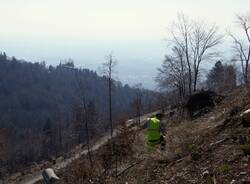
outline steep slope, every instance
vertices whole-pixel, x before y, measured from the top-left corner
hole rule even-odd
[[[185,120],[178,123],[172,123],[168,118],[169,124],[167,134],[167,143],[168,147],[166,153],[149,153],[145,159],[144,163],[139,166],[132,169],[119,180],[121,184],[125,179],[129,183],[166,183],[170,184],[179,183],[238,183],[250,182],[250,163],[249,156],[244,154],[242,145],[246,145],[250,135],[249,130],[241,125],[240,113],[250,107],[250,87],[240,87],[231,93],[225,94],[225,98],[221,104],[217,106],[209,113],[192,121]]]
[[[163,123],[167,125],[166,137],[167,145],[166,151],[162,151],[158,148],[154,150],[149,150],[145,141],[146,129],[126,130],[126,135],[120,136],[120,140],[116,138],[115,143],[122,150],[126,150],[120,154],[112,156],[117,156],[118,163],[113,161],[112,157],[103,157],[108,155],[107,146],[102,147],[93,155],[94,161],[90,167],[87,157],[83,157],[73,163],[68,167],[58,172],[61,179],[59,183],[109,183],[122,184],[126,183],[131,184],[155,183],[180,184],[198,184],[205,183],[209,184],[250,183],[250,163],[249,156],[244,151],[250,151],[249,144],[250,138],[249,129],[242,127],[240,113],[250,107],[250,87],[240,87],[237,89],[224,95],[225,97],[223,101],[208,113],[200,117],[193,120],[183,119],[178,118],[177,112],[174,117],[169,117],[167,111]],[[105,170],[103,166],[106,160],[110,164]],[[117,163],[117,171],[118,177],[115,177],[116,172],[115,168]]]

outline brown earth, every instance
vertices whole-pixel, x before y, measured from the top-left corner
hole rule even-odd
[[[115,177],[115,165],[110,156],[111,165],[105,172],[103,169],[103,154],[108,150],[103,147],[93,155],[94,163],[90,168],[87,158],[82,158],[61,171],[58,174],[61,179],[59,183],[92,183],[141,184],[145,183],[154,184],[203,184],[233,184],[250,183],[250,157],[243,150],[250,152],[250,138],[249,129],[242,126],[240,114],[245,110],[250,108],[250,86],[246,87],[240,87],[233,91],[223,94],[225,97],[221,103],[216,105],[210,112],[190,121],[187,117],[181,120],[177,114],[170,118],[167,115],[163,121],[166,125],[166,140],[167,144],[166,151],[161,151],[158,147],[154,150],[149,150],[145,141],[146,129],[129,131],[126,136],[121,137],[121,140],[126,140],[132,137],[132,142],[121,144],[126,147],[125,151],[117,163],[118,167],[118,177]],[[126,149],[130,151],[126,155]],[[83,178],[80,181],[79,177]]]

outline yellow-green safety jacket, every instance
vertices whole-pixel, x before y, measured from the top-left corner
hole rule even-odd
[[[150,118],[148,122],[147,135],[147,141],[149,145],[154,145],[158,143],[159,143],[161,135],[160,130],[160,120],[155,117],[151,118]]]

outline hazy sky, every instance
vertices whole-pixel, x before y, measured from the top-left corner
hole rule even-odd
[[[58,64],[61,59],[72,58],[77,66],[85,67],[93,69],[97,69],[104,61],[104,57],[112,51],[120,64],[117,67],[117,75],[119,79],[125,83],[133,84],[137,82],[142,82],[145,87],[154,88],[154,84],[153,79],[156,75],[156,68],[160,66],[166,52],[166,46],[163,40],[168,36],[167,32],[167,28],[175,18],[178,12],[183,12],[193,18],[205,19],[210,22],[219,24],[222,34],[229,27],[234,26],[233,22],[235,13],[243,13],[249,10],[250,4],[250,0],[0,0],[0,51],[5,51],[8,55],[34,62],[44,60],[48,63],[54,65]]]

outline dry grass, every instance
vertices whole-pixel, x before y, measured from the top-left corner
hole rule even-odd
[[[79,183],[89,182],[91,178],[99,178],[105,169],[109,170],[106,177],[101,178],[102,182],[98,181],[95,183],[108,183],[123,184],[127,181],[129,184],[158,183],[166,183],[170,184],[185,183],[185,184],[192,183],[209,183],[214,176],[219,184],[230,183],[232,179],[236,179],[238,183],[247,177],[238,173],[245,172],[250,175],[249,161],[244,161],[243,158],[246,159],[243,152],[240,148],[238,143],[234,143],[230,134],[242,134],[243,130],[238,127],[240,121],[238,117],[241,112],[250,107],[250,87],[241,87],[225,95],[225,99],[210,112],[194,120],[168,119],[164,120],[168,123],[166,134],[166,144],[167,142],[166,152],[161,152],[158,147],[153,151],[149,151],[146,142],[146,130],[134,132],[127,129],[121,128],[121,134],[116,138],[115,143],[117,149],[115,154],[118,155],[120,168],[133,161],[134,158],[146,159],[140,164],[132,168],[119,178],[112,177],[112,173],[114,166],[114,156],[110,152],[110,148],[108,144],[100,149],[98,155],[96,164],[98,169],[94,172],[98,175],[94,175],[87,161],[79,161],[71,165],[68,182],[60,182],[65,183]],[[207,170],[209,171],[209,178],[202,177],[202,173]],[[217,144],[210,145],[216,143],[223,139],[227,140]],[[110,165],[106,168],[105,163]]]
[[[111,183],[116,180],[115,173],[116,163],[119,169],[134,156],[134,142],[137,137],[135,131],[123,126],[119,128],[119,135],[111,140],[94,153],[92,153],[92,157],[93,165],[90,165],[90,163],[86,156],[83,157],[77,160],[72,163],[66,168],[62,170],[58,173],[60,178],[62,178],[59,183],[68,184],[85,184],[94,183],[98,184],[103,183]]]
[[[198,144],[200,140],[200,136],[198,132],[194,130],[193,126],[189,125],[191,124],[184,124],[180,125],[177,127],[173,127],[168,131],[166,135],[167,151],[167,155],[170,160],[181,158],[184,156],[185,156],[190,153],[190,146]]]
[[[71,183],[78,184],[92,183],[90,182],[95,178],[99,177],[101,174],[101,166],[100,161],[96,160],[93,163],[93,165],[90,165],[89,161],[86,159],[83,159],[75,161],[69,166],[71,167],[67,168],[63,173],[63,180],[65,181],[60,181],[68,184],[73,184]]]

